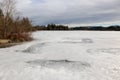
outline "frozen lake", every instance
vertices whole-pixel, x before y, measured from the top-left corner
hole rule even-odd
[[[39,32],[34,32],[32,35],[34,39],[33,41],[25,43],[21,45],[18,45],[13,47],[2,49],[0,49],[0,80],[120,80],[120,32],[108,31],[37,31]]]

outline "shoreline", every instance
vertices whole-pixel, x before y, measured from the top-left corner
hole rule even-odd
[[[10,47],[24,43],[22,42],[14,42],[16,43],[12,43],[0,44],[0,48],[6,48]]]
[[[12,42],[0,43],[0,50],[2,48],[6,48],[14,46],[19,45],[23,43],[32,41],[33,39],[32,40],[20,42]]]

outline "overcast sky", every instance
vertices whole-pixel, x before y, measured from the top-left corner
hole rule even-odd
[[[71,26],[88,25],[109,25],[120,24],[120,0],[18,0],[18,4],[17,4],[19,11],[23,14],[21,15],[28,16],[31,20],[32,18],[33,23],[36,24],[44,25],[49,23],[62,24],[68,25]]]

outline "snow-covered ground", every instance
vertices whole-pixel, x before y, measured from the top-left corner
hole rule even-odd
[[[120,32],[106,31],[108,32],[96,31],[46,31],[42,31],[40,32],[34,32],[32,36],[33,36],[35,40],[30,42],[25,43],[23,44],[8,48],[0,49],[0,80],[120,80]]]

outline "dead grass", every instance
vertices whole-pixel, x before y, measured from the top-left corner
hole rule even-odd
[[[0,48],[4,48],[16,45],[20,44],[24,42],[32,41],[32,37],[31,39],[30,34],[26,33],[22,34],[17,34],[9,36],[8,39],[0,39]]]
[[[11,40],[7,39],[0,39],[0,44],[7,44],[11,42]]]
[[[20,44],[21,43],[15,42],[17,43],[10,41],[12,40],[6,39],[0,39],[0,48],[4,48],[9,47]]]

